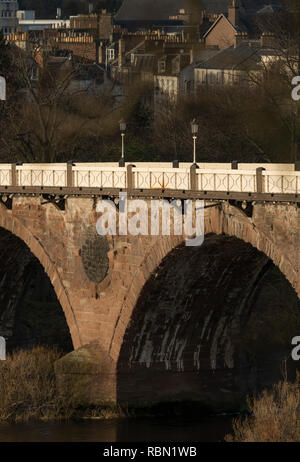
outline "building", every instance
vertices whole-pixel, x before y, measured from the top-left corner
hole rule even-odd
[[[183,24],[182,19],[170,19],[170,17],[176,16],[181,8],[185,5],[183,0],[161,0],[153,5],[153,0],[124,0],[120,8],[115,17],[115,24],[119,25],[130,31],[145,30],[150,29],[153,27],[160,27],[170,25],[179,25]]]
[[[215,55],[218,50],[211,50],[202,48],[195,51],[192,47],[189,53],[184,53],[184,50],[180,50],[180,52],[176,54],[168,54],[159,58],[157,64],[157,72],[154,78],[154,93],[155,111],[157,112],[162,108],[165,101],[176,103],[179,97],[194,94],[194,86],[195,68],[200,63]]]
[[[202,22],[209,22],[211,26],[220,15],[228,16],[228,7],[232,6],[232,0],[203,0],[199,1],[187,0],[161,0],[157,1],[149,0],[124,0],[119,10],[115,16],[115,23],[130,31],[147,30],[159,28],[166,30],[171,29],[179,31],[191,24],[197,24],[201,26]],[[259,11],[265,13],[276,11],[284,0],[238,0],[237,6],[239,7],[241,17],[246,18],[254,15]]]
[[[206,26],[209,25],[202,36],[205,41],[206,46],[211,47],[216,47],[221,50],[234,45],[236,34],[242,34],[247,35],[251,38],[257,38],[258,31],[256,23],[256,15],[273,14],[282,10],[276,5],[280,5],[280,0],[273,0],[274,5],[265,5],[265,0],[256,0],[255,2],[252,0],[229,0],[230,2],[227,7],[227,12],[218,11],[221,13],[217,15],[213,23],[206,22]],[[214,4],[214,0],[212,0],[212,5]]]
[[[21,32],[34,31],[40,31],[46,29],[65,29],[69,28],[70,24],[70,20],[54,19],[20,19],[19,22],[19,29]]]
[[[87,32],[97,38],[102,39],[109,39],[113,31],[113,16],[106,11],[108,10],[102,9],[101,13],[97,14],[95,13],[87,15],[70,16],[70,29],[76,32]]]
[[[232,5],[228,7],[228,14],[220,14],[215,21],[204,35],[205,42],[206,46],[215,46],[222,50],[229,47],[233,45],[235,37],[237,33],[242,32],[248,33],[247,27],[242,20],[240,13],[240,9],[238,5],[235,0],[233,0]]]
[[[17,12],[17,16],[18,20],[34,20],[35,18],[35,11],[33,10],[18,10]]]
[[[190,61],[191,58],[189,54],[180,53],[176,55],[166,55],[161,57],[158,61],[158,72],[154,77],[154,91],[155,111],[157,112],[165,100],[175,103],[180,95],[189,94],[193,91],[194,79],[194,65]]]
[[[0,0],[0,29],[4,35],[17,32],[18,30],[18,20],[17,16],[18,6],[18,2],[15,0]]]
[[[98,16],[97,14],[93,14],[87,15],[79,14],[81,15],[74,16],[70,16],[70,28],[73,30],[84,31],[88,31],[92,30],[97,31],[98,29]]]
[[[241,34],[236,34],[234,45],[218,52],[213,56],[201,63],[195,66],[195,91],[199,90],[203,86],[246,85],[250,85],[262,77],[267,67],[280,59],[278,53],[273,48],[269,48],[264,44],[266,38],[264,33],[260,40],[248,40]]]

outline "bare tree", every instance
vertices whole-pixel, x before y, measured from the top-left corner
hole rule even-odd
[[[81,138],[103,136],[114,119],[118,120],[120,109],[115,103],[113,91],[114,84],[106,85],[105,90],[101,86],[92,92],[88,85],[81,89],[76,83],[82,72],[88,64],[86,60],[76,60],[67,58],[50,59],[49,54],[39,44],[32,46],[30,55],[18,49],[12,50],[13,61],[12,65],[20,80],[20,88],[8,101],[6,107],[6,125],[2,141],[4,148],[14,159],[33,162],[54,162],[60,160],[76,151]]]

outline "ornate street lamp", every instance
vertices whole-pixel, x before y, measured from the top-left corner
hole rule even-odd
[[[193,164],[196,165],[196,143],[198,131],[199,126],[198,125],[195,119],[194,118],[191,122],[191,130],[193,137]]]
[[[119,166],[125,166],[125,137],[126,127],[126,123],[122,118],[119,123],[120,123],[120,129],[122,141],[122,151],[121,158],[119,164]]]

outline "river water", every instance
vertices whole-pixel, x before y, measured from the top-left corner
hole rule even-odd
[[[44,422],[20,424],[12,424],[0,423],[0,442],[155,442],[216,442],[224,440],[224,436],[232,430],[232,420],[233,416],[223,415],[194,420],[179,417],[173,418],[123,419],[102,420],[56,423],[58,422]]]

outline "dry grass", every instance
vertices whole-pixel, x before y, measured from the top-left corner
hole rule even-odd
[[[63,402],[57,397],[53,364],[61,356],[60,352],[54,349],[49,349],[45,347],[37,347],[31,350],[24,350],[17,351],[7,357],[6,361],[0,361],[0,421],[25,421],[31,419],[48,420],[60,418],[67,418],[72,412],[71,403]]]
[[[129,410],[116,405],[110,405],[96,406],[92,408],[87,408],[74,401],[73,397],[69,394],[67,390],[57,393],[54,369],[54,362],[60,358],[63,354],[56,349],[40,346],[30,350],[20,350],[8,355],[6,361],[0,361],[0,421],[18,422],[22,422],[30,420],[45,420],[92,419],[107,419],[125,417],[129,417]]]
[[[290,383],[285,379],[273,386],[272,391],[264,390],[260,396],[256,398],[248,399],[248,407],[251,415],[244,418],[241,417],[233,420],[233,435],[226,435],[225,440],[229,442],[300,442],[300,382],[299,375],[294,383]]]

